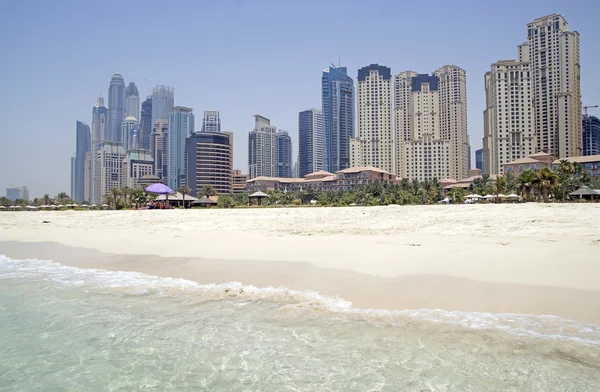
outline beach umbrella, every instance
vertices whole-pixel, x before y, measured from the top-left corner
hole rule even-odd
[[[175,193],[172,189],[165,185],[160,183],[156,183],[149,186],[145,188],[145,191],[150,193],[163,194],[173,194]]]
[[[145,188],[146,192],[164,195],[166,195],[166,201],[167,207],[169,204],[168,199],[168,195],[170,194],[174,194],[175,192],[169,187],[161,183],[155,183]]]
[[[510,194],[505,197],[509,198],[519,198],[519,196],[515,194]]]
[[[494,196],[490,194],[485,195],[483,198],[488,199],[494,198]]]
[[[506,198],[507,196],[503,194],[499,194],[498,197],[501,198]]]

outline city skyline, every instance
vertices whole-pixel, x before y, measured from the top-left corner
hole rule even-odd
[[[406,55],[411,49],[434,41],[434,37],[445,25],[445,18],[457,17],[459,11],[434,12],[433,17],[441,25],[420,39],[420,43],[409,43],[406,49],[396,54],[388,48],[393,38],[383,38],[376,42],[360,37],[359,33],[350,33],[334,43],[310,45],[315,52],[311,59],[302,57],[308,49],[302,46],[302,40],[286,40],[260,35],[264,45],[254,57],[280,50],[299,50],[288,60],[294,62],[294,80],[285,88],[276,81],[287,67],[287,58],[279,70],[259,71],[257,67],[244,61],[247,71],[256,75],[272,75],[273,82],[256,77],[243,81],[235,88],[229,83],[210,81],[212,75],[226,76],[237,62],[218,61],[220,71],[216,71],[217,62],[209,61],[205,64],[206,70],[201,72],[190,66],[171,67],[167,61],[154,56],[141,56],[154,42],[143,43],[140,48],[117,48],[125,53],[138,55],[118,56],[93,57],[83,62],[64,66],[62,60],[57,79],[66,87],[62,88],[45,76],[56,68],[53,62],[42,74],[30,67],[26,69],[30,74],[23,78],[19,69],[3,64],[3,69],[37,93],[32,103],[41,110],[39,118],[50,110],[56,117],[49,128],[34,124],[34,129],[44,129],[33,142],[18,135],[5,134],[5,145],[11,146],[3,155],[1,166],[6,168],[19,159],[11,150],[33,148],[37,157],[43,145],[56,144],[58,160],[53,158],[43,163],[36,158],[22,163],[19,168],[0,175],[0,185],[27,184],[33,195],[69,191],[69,157],[73,152],[72,120],[77,119],[90,123],[89,108],[100,94],[107,100],[107,80],[117,69],[127,83],[134,81],[143,100],[149,94],[148,87],[163,84],[176,87],[177,103],[193,108],[197,112],[211,108],[220,109],[224,129],[234,132],[238,141],[234,148],[234,167],[245,170],[247,159],[244,138],[250,127],[248,117],[257,112],[273,117],[281,129],[296,130],[298,110],[308,107],[319,107],[321,92],[319,77],[323,69],[331,62],[338,64],[337,56],[341,54],[341,64],[348,68],[348,74],[354,78],[357,69],[372,62],[387,64],[395,74],[407,69],[429,71],[442,64],[455,64],[466,70],[468,76],[469,130],[472,155],[481,145],[484,98],[483,75],[497,59],[514,58],[514,45],[522,41],[528,24],[537,17],[560,12],[581,35],[582,90],[584,106],[600,102],[600,94],[594,93],[591,68],[596,55],[589,44],[600,34],[581,10],[551,1],[541,5],[520,7],[517,14],[505,12],[501,6],[491,6],[498,17],[508,18],[502,26],[489,26],[476,15],[477,4],[465,1],[453,8],[470,7],[474,14],[461,16],[469,20],[469,29],[457,29],[454,45],[437,49],[418,57]],[[264,13],[268,6],[266,1],[252,6],[246,3],[242,5],[215,7],[219,15],[232,14],[233,20],[244,25],[251,16]],[[35,32],[22,33],[22,52],[44,54],[47,50],[30,39]],[[488,37],[483,48],[470,56],[469,51],[476,42],[470,29],[485,30]],[[8,88],[11,101],[3,100],[3,107],[18,114],[20,94],[12,94],[12,79]],[[270,15],[303,11],[292,5],[281,5],[269,11]],[[345,2],[343,14],[356,15],[365,10],[362,6]],[[406,26],[376,27],[398,35],[415,27],[413,23]],[[298,93],[277,101],[273,97],[281,97],[292,85],[300,88]],[[42,165],[49,168],[49,176],[40,176],[33,168]],[[186,42],[175,43],[174,34],[167,30],[164,39],[179,47]],[[232,56],[242,59],[247,51],[237,45]],[[49,10],[43,5],[31,14],[32,21],[38,21],[40,12]],[[8,19],[3,28],[22,32],[20,28]],[[325,30],[324,20],[317,16],[317,31]],[[18,17],[23,11],[17,5],[8,13]],[[140,8],[140,3],[124,6],[123,12]],[[410,15],[419,13],[417,8],[409,7],[405,12]],[[51,30],[61,32],[56,21],[51,21]],[[296,132],[290,132],[294,145],[298,145]],[[292,32],[299,28],[293,23],[285,26]],[[84,65],[87,69],[83,75],[76,72]],[[83,12],[82,7],[74,7],[74,12]],[[370,21],[364,28],[377,26]],[[200,12],[192,6],[189,13]],[[232,91],[240,91],[232,100]],[[54,12],[59,12],[63,8],[60,4]],[[118,28],[120,35],[127,26]],[[59,111],[55,108],[58,102],[62,105]],[[324,8],[336,8],[332,3]],[[101,27],[102,36],[108,30]],[[149,3],[147,9],[157,8]],[[397,7],[390,2],[390,9]],[[72,77],[64,78],[66,72]],[[44,86],[42,91],[36,85]]]

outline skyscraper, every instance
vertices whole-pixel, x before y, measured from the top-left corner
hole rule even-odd
[[[534,116],[532,78],[530,65],[529,61],[502,60],[492,64],[491,71],[485,73],[486,103],[486,108],[484,112],[483,165],[486,174],[494,175],[503,173],[503,164],[535,154],[538,147]],[[521,47],[520,52],[525,48]]]
[[[518,46],[518,60],[502,60],[492,64],[491,71],[485,74],[486,102],[486,109],[484,113],[484,166],[487,174],[502,174],[504,164],[542,151],[561,158],[579,156],[583,154],[582,138],[579,51],[579,33],[568,31],[568,24],[561,15],[553,14],[535,20],[527,25],[527,41]]]
[[[588,115],[584,115],[582,120],[583,134],[583,152],[585,156],[596,155],[600,155],[600,121],[597,117]]]
[[[134,82],[130,82],[126,89],[126,102],[125,100],[126,111],[125,118],[130,116],[134,118],[139,122],[140,120],[140,100],[138,90]]]
[[[98,168],[99,162],[97,159],[97,152],[102,144],[107,140],[108,126],[108,110],[104,103],[104,98],[100,97],[97,100],[96,104],[93,108],[91,134],[91,183],[90,198],[91,203],[100,204],[102,203],[102,196],[100,192],[100,187],[99,178],[96,178],[96,174],[99,173]]]
[[[130,117],[125,118],[121,126],[120,140],[124,148],[126,152],[133,147],[132,140],[133,142],[133,136],[139,129],[139,124],[133,116],[128,116]]]
[[[125,158],[125,151],[122,144],[113,142],[105,142],[100,145],[100,147],[96,153],[96,158],[99,163],[97,167],[98,173],[95,174],[99,184],[99,192],[101,197],[103,203],[105,198],[110,192],[112,188],[122,188],[123,169],[123,161]]]
[[[350,139],[354,137],[354,84],[352,78],[348,77],[346,67],[339,67],[330,66],[322,72],[322,92],[323,140],[323,163],[321,167],[325,170],[333,173],[350,167]]]
[[[395,78],[395,106],[397,174],[404,178],[415,179],[420,181],[446,178],[450,178],[451,166],[451,144],[448,136],[442,139],[441,128],[440,78],[435,75],[420,74],[410,71],[400,73]]]
[[[292,176],[292,140],[287,131],[283,130],[278,130],[276,134],[277,138],[277,155],[278,177],[291,178]]]
[[[185,150],[186,138],[194,132],[194,115],[191,108],[178,106],[171,109],[168,115],[168,175],[167,182],[169,187],[175,189],[185,184]]]
[[[299,117],[298,121],[299,127],[299,140],[298,173],[299,177],[303,177],[308,174],[324,169],[323,164],[325,162],[323,158],[324,152],[324,135],[323,119],[321,111],[316,109],[309,109],[299,113]]]
[[[14,202],[18,199],[29,201],[29,192],[27,187],[25,186],[9,186],[6,190],[6,197],[10,200]]]
[[[581,115],[582,111],[580,88],[580,70],[579,33],[575,31],[569,32],[567,22],[561,15],[553,14],[536,19],[527,25],[527,42],[520,47],[519,61],[529,61],[532,74],[533,106],[533,114],[537,131],[537,152],[546,152],[558,157],[564,158],[582,155]]]
[[[163,182],[166,178],[168,173],[168,121],[164,119],[160,119],[154,124],[153,131],[150,137],[150,150],[154,159],[154,169],[153,174],[160,178]]]
[[[72,198],[75,192],[76,178],[76,154],[73,154],[70,159],[70,188],[70,192],[69,194]]]
[[[159,85],[154,88],[152,94],[152,106],[151,104],[152,115],[151,124],[155,124],[157,120],[162,119],[168,119],[168,115],[171,111],[174,106],[174,88],[169,86]]]
[[[107,138],[109,141],[120,142],[120,134],[121,124],[126,116],[125,115],[125,84],[122,76],[118,73],[115,73],[111,79],[109,88],[108,103],[108,114],[109,126]]]
[[[393,128],[392,121],[392,81],[390,68],[375,63],[358,70],[358,136],[352,139],[350,144],[351,166],[369,166],[376,167],[391,173],[395,173]]]
[[[195,194],[205,186],[210,186],[219,194],[232,194],[233,147],[233,135],[228,132],[208,132],[204,131],[192,134],[186,141],[186,185],[191,189],[191,193]]]
[[[84,202],[85,178],[85,164],[86,154],[90,152],[91,142],[90,127],[86,124],[80,121],[76,121],[76,152],[74,166],[74,178],[73,193],[71,196],[74,201],[80,202]]]
[[[249,133],[248,142],[248,166],[249,180],[259,176],[275,177],[278,176],[278,151],[277,128],[271,125],[269,119],[259,115],[254,115],[255,121],[255,125],[254,130]]]
[[[139,142],[142,149],[150,150],[150,141],[151,135],[154,125],[152,121],[152,97],[147,97],[147,99],[142,102],[141,109],[140,120],[140,138]]]
[[[485,173],[484,156],[484,150],[483,148],[481,149],[476,150],[475,154],[476,158],[475,160],[476,162],[476,168],[482,171],[482,173]]]
[[[221,132],[221,122],[219,112],[218,110],[214,110],[206,111],[205,109],[203,118],[202,129],[203,132]]]
[[[122,164],[122,174],[121,183],[123,187],[136,188],[140,186],[139,179],[144,176],[152,174],[154,165],[153,158],[150,151],[133,148],[125,152],[123,163]]]
[[[441,139],[450,141],[450,178],[457,179],[462,179],[469,176],[469,156],[470,152],[467,121],[467,104],[466,81],[466,71],[455,65],[445,65],[432,73],[439,78],[440,130]]]

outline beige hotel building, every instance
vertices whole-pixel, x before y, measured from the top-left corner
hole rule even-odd
[[[579,33],[568,31],[568,23],[561,15],[553,14],[536,19],[527,25],[527,41],[518,46],[518,60],[502,60],[492,64],[490,71],[485,74],[486,106],[484,113],[484,133],[483,144],[485,160],[484,165],[487,174],[504,174],[504,164],[539,153],[544,153],[563,158],[582,156],[581,108],[579,50]]]
[[[350,167],[357,167],[369,166],[378,168],[390,173],[396,173],[395,165],[392,102],[392,78],[390,68],[375,63],[358,70],[358,137],[350,139]]]

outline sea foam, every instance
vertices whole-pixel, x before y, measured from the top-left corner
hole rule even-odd
[[[51,281],[62,285],[66,288],[75,287],[85,290],[108,294],[140,296],[147,295],[173,296],[198,293],[202,300],[236,300],[255,301],[264,300],[279,304],[281,311],[308,310],[330,314],[336,317],[367,321],[376,324],[401,326],[410,321],[423,321],[434,324],[442,324],[478,330],[496,330],[520,336],[544,339],[563,340],[589,345],[600,346],[600,325],[586,324],[550,315],[511,314],[507,313],[500,314],[429,309],[392,310],[380,309],[361,309],[353,307],[352,303],[341,298],[324,296],[317,292],[308,290],[295,290],[284,287],[257,287],[236,282],[213,284],[202,284],[185,279],[153,276],[137,272],[115,271],[96,269],[85,269],[68,266],[49,260],[35,259],[13,259],[0,254],[0,281],[4,279],[21,279]]]

